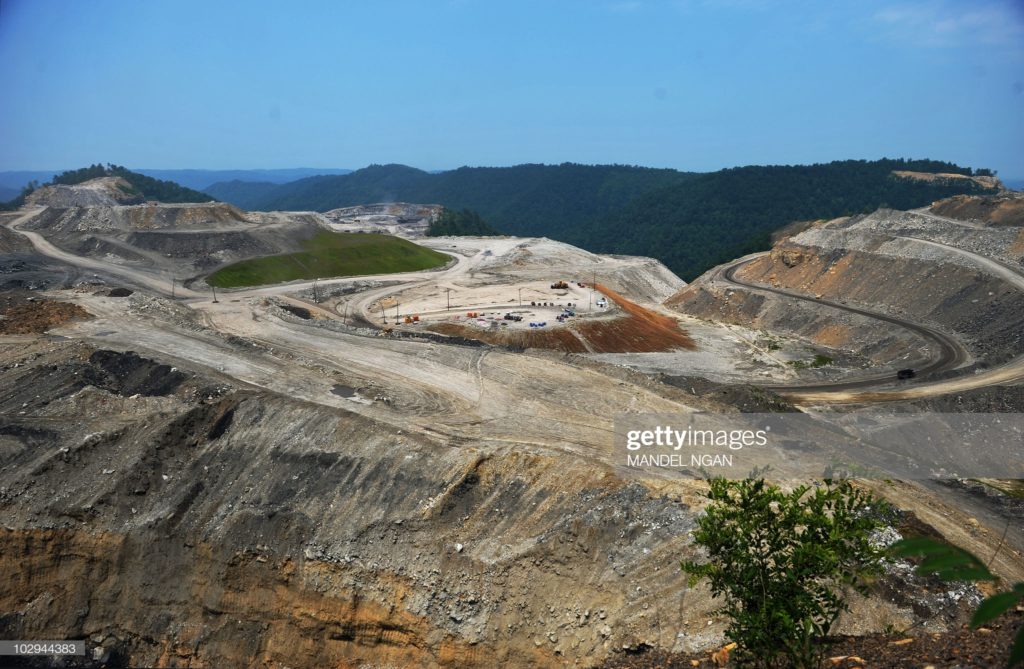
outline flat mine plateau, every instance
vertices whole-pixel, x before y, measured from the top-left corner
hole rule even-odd
[[[1024,200],[1018,193],[962,196],[910,211],[889,210],[809,224],[762,252],[714,268],[689,285],[652,258],[600,255],[545,238],[423,236],[434,204],[391,204],[316,212],[247,212],[225,204],[162,204],[126,199],[113,177],[73,186],[41,187],[19,211],[0,214],[0,637],[85,640],[94,665],[188,667],[597,667],[645,653],[704,653],[722,646],[725,625],[706,586],[689,587],[678,563],[696,554],[692,536],[705,482],[628,470],[614,443],[615,415],[801,411],[824,421],[853,412],[1021,412],[1024,407]],[[913,529],[945,538],[991,560],[991,570],[1011,581],[1024,580],[1024,502],[997,482],[874,480],[860,482],[900,509],[889,538]],[[395,234],[450,258],[433,269],[216,289],[204,280],[214,271],[244,259],[293,253],[322,231]],[[982,595],[976,587],[920,578],[896,564],[839,620],[838,635],[867,635],[911,628],[924,639],[959,632]]]

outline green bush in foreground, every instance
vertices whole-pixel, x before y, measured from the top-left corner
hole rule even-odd
[[[726,635],[738,645],[733,657],[738,667],[817,667],[824,656],[823,639],[846,606],[844,595],[847,588],[865,591],[865,577],[877,571],[883,553],[869,542],[870,533],[882,525],[880,510],[884,503],[844,481],[827,480],[818,487],[804,485],[788,492],[761,479],[731,480],[711,479],[706,513],[699,518],[694,541],[708,553],[707,563],[682,562],[682,569],[690,575],[691,587],[701,578],[709,579],[713,597],[725,599],[722,612],[730,621]]]

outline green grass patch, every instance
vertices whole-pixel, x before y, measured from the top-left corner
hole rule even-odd
[[[1024,499],[1024,480],[1020,479],[989,479],[975,479],[980,483],[996,490],[1016,499]]]
[[[832,365],[834,361],[831,357],[822,354],[818,354],[810,361],[796,360],[798,361],[790,361],[789,364],[798,369],[815,368]]]
[[[207,277],[207,283],[222,288],[234,288],[320,278],[396,273],[429,269],[442,266],[450,260],[449,256],[393,236],[369,233],[339,233],[323,230],[302,243],[303,251],[293,253],[249,259],[223,267]]]

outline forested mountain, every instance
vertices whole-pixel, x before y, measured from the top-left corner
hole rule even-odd
[[[259,210],[259,206],[253,206],[280,185],[270,182],[253,182],[238,180],[232,180],[217,183],[203,191],[215,199],[233,204],[247,210]]]
[[[429,224],[426,232],[426,236],[492,236],[500,234],[484,221],[478,213],[468,209],[456,211],[443,207],[438,217]]]
[[[399,201],[440,204],[452,209],[473,209],[503,233],[527,236],[546,236],[600,252],[646,255],[658,258],[687,280],[718,263],[751,251],[767,248],[771,232],[793,221],[825,218],[871,211],[880,207],[914,208],[953,194],[980,191],[982,187],[970,181],[928,183],[892,177],[893,170],[972,174],[972,170],[941,161],[884,159],[875,161],[851,160],[805,166],[750,166],[702,174],[626,166],[524,165],[507,168],[465,168],[434,174],[401,165],[374,165],[347,175],[315,177],[277,186],[257,187],[252,184],[220,184],[208,190],[213,196],[249,209],[320,210],[380,202]]]
[[[221,184],[206,190],[213,196],[251,210],[326,210],[354,205],[397,201],[438,204],[457,210],[468,208],[478,212],[495,227],[509,234],[559,237],[572,228],[584,225],[650,191],[682,183],[697,175],[673,170],[612,165],[598,166],[564,164],[560,165],[525,165],[503,168],[461,168],[447,172],[431,173],[401,165],[374,165],[343,176],[314,177],[271,188],[260,194],[245,193],[245,197],[231,198],[238,194]]]
[[[927,205],[935,200],[961,193],[986,192],[982,186],[964,179],[962,183],[916,181],[892,176],[894,170],[972,174],[970,169],[936,161],[881,160],[875,161],[843,161],[805,166],[754,166],[729,169],[702,175],[678,188],[664,188],[647,194],[586,226],[574,229],[564,240],[596,252],[655,256],[688,281],[711,267],[740,255],[769,248],[770,233],[794,221],[827,218],[874,211],[879,208],[910,209]]]

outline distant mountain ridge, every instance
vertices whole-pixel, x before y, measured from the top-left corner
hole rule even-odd
[[[164,169],[132,168],[134,172],[165,181],[172,181],[188,188],[200,190],[219,182],[237,181],[244,182],[262,182],[268,184],[281,184],[318,175],[340,175],[349,173],[353,170],[336,168],[296,168],[221,170],[199,169]],[[49,182],[54,176],[68,170],[47,170],[27,171],[0,171],[0,189],[4,192],[12,190],[18,192],[31,181],[42,183]],[[0,201],[11,199],[0,197]]]
[[[216,184],[205,191],[217,198],[253,210],[328,210],[336,208],[396,201],[440,204],[452,210],[473,209],[499,230],[517,236],[545,236],[596,252],[654,256],[684,278],[694,278],[713,265],[752,251],[768,249],[771,232],[792,222],[870,212],[880,207],[915,208],[952,195],[991,192],[984,185],[969,179],[920,180],[893,177],[894,171],[974,175],[974,170],[946,162],[933,160],[880,159],[875,161],[853,160],[802,166],[750,166],[705,173],[615,165],[522,165],[511,167],[466,167],[436,174],[403,165],[373,165],[346,175],[313,177],[286,184]]]
[[[274,184],[281,184],[319,175],[343,175],[353,172],[349,169],[335,168],[301,168],[259,169],[220,170],[194,169],[160,169],[138,168],[133,171],[159,179],[173,181],[187,187],[202,191],[216,183],[235,181],[250,183],[255,182]]]

